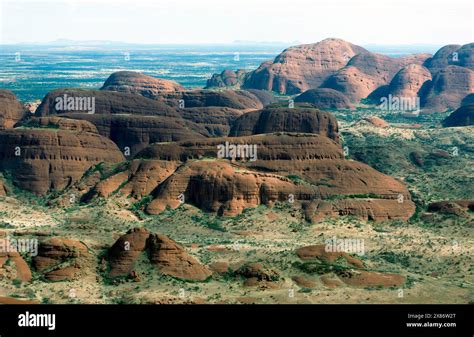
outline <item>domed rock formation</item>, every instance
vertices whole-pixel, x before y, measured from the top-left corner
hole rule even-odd
[[[443,112],[450,109],[457,109],[461,104],[463,98],[474,91],[474,71],[467,68],[453,65],[449,65],[437,73],[433,80],[429,90],[423,100],[423,110],[429,112]]]
[[[314,44],[307,44],[291,47],[286,49],[273,60],[261,64],[258,69],[247,74],[242,88],[264,89],[284,94],[297,94],[305,91],[311,88],[319,87],[327,77],[346,65],[347,63],[354,55],[368,52],[363,48],[339,39],[329,38]]]
[[[398,71],[410,63],[421,64],[430,55],[426,54],[417,54],[398,58],[394,58],[384,55],[366,52],[356,55],[349,61],[347,65],[336,73],[325,80],[321,87],[334,89],[343,93],[353,102],[359,102],[361,99],[366,98],[374,91],[381,86],[389,84],[392,79]]]
[[[441,48],[436,52],[434,56],[426,60],[423,65],[428,68],[434,77],[437,73],[445,68],[450,65],[454,65],[468,68],[474,71],[474,43],[470,43],[462,46],[460,45],[447,45]]]
[[[290,132],[313,133],[320,134],[336,141],[339,139],[337,121],[332,114],[315,109],[307,108],[301,108],[297,107],[293,108],[268,107],[264,109],[247,113],[238,118],[233,124],[229,135],[232,137],[244,136],[267,133],[278,132]]]
[[[33,258],[33,265],[38,272],[42,273],[45,278],[50,281],[71,281],[77,279],[85,273],[81,264],[92,257],[85,245],[78,241],[61,238],[51,238],[51,239],[41,242],[39,246],[38,255]]]
[[[262,108],[263,104],[257,96],[245,90],[224,90],[220,91],[210,90],[190,90],[174,93],[164,93],[155,97],[154,98],[165,103],[172,107],[177,108],[213,107],[224,107],[243,110],[247,109],[251,109],[253,110]]]
[[[454,127],[474,125],[474,104],[469,104],[459,108],[448,116],[442,123],[444,127]]]
[[[80,178],[87,169],[100,162],[111,162],[116,163],[124,160],[124,156],[112,141],[93,132],[75,131],[70,131],[72,120],[65,124],[60,120],[55,124],[54,119],[47,123],[48,127],[30,128],[19,128],[0,131],[0,170],[10,172],[15,185],[38,194],[43,194],[50,190],[59,190],[67,187]],[[76,129],[84,128],[93,130],[93,125],[84,126],[84,122],[79,122],[80,126],[72,127]],[[43,118],[41,123],[46,123]]]
[[[48,93],[43,99],[35,113],[36,116],[46,116],[67,113],[104,114],[121,114],[159,116],[179,117],[179,114],[172,108],[161,102],[152,99],[146,98],[140,95],[120,92],[93,90],[75,89],[58,89]],[[63,105],[57,104],[62,102]]]
[[[107,90],[141,95],[147,97],[153,97],[157,94],[163,92],[175,92],[184,90],[184,88],[179,84],[173,81],[149,76],[141,73],[130,71],[121,71],[111,74],[105,82],[101,90]]]
[[[245,70],[240,69],[236,71],[228,70],[223,71],[219,74],[213,74],[211,79],[207,80],[206,89],[211,88],[216,88],[231,87],[240,88],[244,80],[246,74]]]
[[[310,103],[316,107],[320,109],[353,109],[353,106],[348,98],[342,93],[336,90],[327,88],[319,88],[317,89],[310,89],[299,95],[295,98],[295,102],[299,102]]]
[[[418,64],[410,64],[399,71],[394,77],[390,83],[387,94],[391,94],[392,96],[403,97],[420,97],[424,95],[422,88],[427,86],[427,81],[431,81],[432,77],[430,71],[426,68]]]
[[[11,91],[7,90],[0,90],[0,130],[4,129],[11,128],[20,120],[24,117],[25,113],[23,107],[16,97]]]
[[[111,248],[108,255],[109,257],[110,268],[109,277],[126,276],[130,275],[137,266],[137,261],[140,255],[149,250],[149,255],[150,263],[156,266],[160,273],[185,280],[196,281],[205,281],[211,274],[210,270],[188,254],[184,249],[171,239],[161,234],[153,234],[142,228],[133,228],[124,235],[119,238]]]

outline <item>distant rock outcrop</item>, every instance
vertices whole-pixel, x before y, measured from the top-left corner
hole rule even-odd
[[[211,79],[207,80],[206,88],[218,88],[229,87],[240,88],[244,80],[246,74],[245,70],[240,69],[236,71],[228,70],[223,71],[219,74],[213,74]]]
[[[184,280],[195,281],[204,281],[212,274],[210,270],[188,254],[181,246],[166,236],[161,234],[153,234],[142,228],[133,228],[124,235],[120,237],[110,249],[108,254],[110,266],[109,277],[125,276],[129,276],[134,272],[139,256],[149,250],[149,259],[151,264],[157,267],[160,273]]]
[[[120,71],[112,74],[105,82],[101,89],[102,90],[107,90],[135,94],[139,94],[146,97],[153,97],[157,94],[164,92],[172,92],[183,91],[184,89],[181,85],[176,82],[159,78],[152,77],[138,72],[128,71]]]
[[[77,126],[71,126],[75,122],[71,120],[66,123],[62,123],[62,119],[40,119],[39,124],[46,127],[24,128],[17,128],[0,131],[0,169],[10,173],[16,186],[38,194],[42,194],[54,189],[62,189],[69,186],[81,177],[85,171],[95,164],[102,162],[112,162],[116,163],[124,160],[124,156],[112,141],[94,132],[82,131],[85,130],[95,130],[94,126],[83,121],[77,122]],[[79,131],[71,131],[72,128]]]
[[[470,43],[462,46],[460,45],[447,45],[441,48],[437,51],[433,57],[429,58],[425,61],[423,65],[428,68],[434,77],[438,72],[444,69],[450,65],[465,67],[469,69],[474,70],[474,43]]]
[[[469,104],[459,108],[448,116],[442,123],[444,127],[454,127],[474,125],[474,104]]]
[[[301,94],[295,98],[295,102],[311,103],[316,107],[320,109],[353,109],[354,107],[351,103],[348,97],[347,97],[342,93],[336,90],[327,88],[319,88],[315,89],[310,89]]]
[[[25,112],[23,107],[16,97],[11,91],[7,90],[0,90],[0,130],[4,129],[11,128],[20,120],[25,116]]]
[[[334,89],[343,93],[353,102],[358,102],[362,99],[367,97],[378,88],[384,85],[388,85],[397,72],[409,64],[421,64],[430,56],[427,54],[416,54],[398,58],[394,58],[384,55],[366,52],[358,54],[351,59],[346,66],[333,75],[327,78],[320,87]]]
[[[256,109],[264,107],[257,96],[246,91],[240,90],[187,90],[177,84],[177,83],[151,77],[139,73],[129,72],[119,72],[111,75],[106,81],[101,91],[107,93],[119,92],[127,94],[136,94],[165,104],[173,108],[182,108],[205,107],[215,106],[239,109]],[[136,110],[136,113],[152,115],[150,113],[142,113]],[[144,101],[139,104],[150,104]],[[124,105],[129,107],[129,104]]]
[[[423,110],[429,112],[443,112],[450,109],[454,110],[460,106],[462,101],[466,96],[474,91],[474,72],[468,68],[454,65],[450,65],[438,71],[434,77],[430,89],[424,99]]]
[[[245,110],[248,109],[253,110],[262,108],[263,104],[257,96],[248,91],[242,90],[190,90],[173,93],[164,93],[155,97],[156,100],[161,101],[173,108],[184,108],[207,107],[225,107],[235,109]]]
[[[332,114],[312,108],[301,108],[299,107],[291,108],[271,107],[271,106],[261,110],[247,113],[238,118],[233,124],[229,135],[232,137],[245,136],[267,133],[280,132],[290,132],[313,133],[320,134],[336,141],[339,140],[337,120]]]
[[[263,63],[255,70],[249,73],[246,77],[242,87],[245,88],[261,89],[273,91],[284,94],[297,94],[312,88],[316,88],[320,86],[327,77],[346,65],[354,55],[368,52],[363,48],[339,39],[329,38],[314,44],[306,44],[287,48],[272,61],[268,61]]]

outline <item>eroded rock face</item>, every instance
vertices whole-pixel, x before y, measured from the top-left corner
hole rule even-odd
[[[19,121],[24,117],[25,113],[23,107],[16,97],[11,91],[7,90],[0,90],[0,130],[4,129],[11,128]]]
[[[301,94],[295,98],[295,102],[311,103],[316,107],[320,109],[352,109],[353,107],[348,97],[347,97],[342,93],[336,90],[327,88],[318,88],[316,89],[310,89]]]
[[[233,124],[232,128],[229,135],[232,137],[245,136],[267,133],[278,132],[290,132],[313,133],[320,134],[336,141],[339,140],[337,121],[333,115],[329,113],[323,112],[317,109],[305,108],[275,108],[269,107],[262,110],[247,113],[238,118]]]
[[[454,127],[474,125],[474,104],[469,104],[459,108],[448,116],[443,122],[443,127]]]
[[[84,273],[82,262],[91,257],[86,246],[81,242],[73,240],[61,238],[53,238],[48,240],[41,242],[39,246],[38,255],[33,258],[33,264],[36,270],[42,273],[45,278],[50,281],[71,281],[81,277]]]
[[[134,228],[118,239],[109,252],[110,271],[108,276],[113,277],[130,275],[136,267],[136,262],[140,255],[149,250],[150,263],[157,267],[159,271],[163,274],[185,280],[196,281],[204,281],[212,274],[208,268],[200,264],[197,260],[192,257],[179,245],[169,238],[161,234],[153,234],[142,228]]]
[[[130,71],[120,71],[112,74],[105,82],[101,90],[105,90],[128,93],[141,95],[147,97],[152,97],[157,94],[163,92],[175,92],[185,90],[182,86],[176,82],[168,80],[152,77],[141,73]]]
[[[0,146],[1,170],[10,172],[14,183],[21,188],[39,194],[43,194],[50,190],[59,190],[69,186],[76,181],[92,166],[101,162],[109,162],[116,163],[124,160],[124,156],[112,141],[93,132],[75,131],[68,130],[69,126],[60,123],[56,126],[43,128],[31,128],[11,129],[0,131]],[[80,123],[72,128],[79,129],[84,128],[93,130],[93,126]]]
[[[449,109],[456,109],[460,106],[462,101],[466,96],[474,91],[474,72],[468,68],[453,65],[449,65],[443,69],[438,71],[434,77],[429,91],[424,99],[423,110],[430,112],[443,112]]]
[[[327,77],[346,65],[349,60],[355,55],[359,53],[366,53],[367,51],[363,48],[342,40],[330,38],[314,44],[308,44],[291,47],[285,50],[273,60],[261,64],[259,68],[249,73],[244,81],[243,88],[263,89],[273,91],[284,94],[295,94],[303,92],[311,88],[316,88],[320,86]]]
[[[177,161],[183,163],[174,173],[155,189],[152,201],[148,204],[146,211],[153,214],[159,213],[168,207],[177,208],[181,203],[179,195],[184,195],[186,202],[193,204],[202,209],[224,215],[237,215],[244,209],[262,204],[269,205],[275,202],[285,202],[292,194],[295,201],[311,203],[308,209],[308,218],[317,220],[324,216],[353,215],[371,220],[398,219],[407,219],[413,214],[415,207],[405,186],[401,183],[361,163],[345,160],[340,146],[329,138],[315,134],[265,134],[253,136],[228,138],[217,138],[200,141],[169,144],[154,144],[136,156],[156,160]],[[216,160],[218,153],[217,146],[226,142],[237,145],[254,144],[258,150],[256,160]],[[291,175],[301,179],[300,183],[287,177]],[[330,196],[338,196],[335,200]]]

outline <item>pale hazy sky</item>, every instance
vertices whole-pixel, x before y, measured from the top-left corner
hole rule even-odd
[[[45,42],[61,39],[84,40],[107,40],[140,43],[229,43],[236,40],[298,42],[306,43],[315,42],[328,37],[341,38],[357,44],[429,44],[442,45],[450,43],[463,44],[474,41],[473,23],[474,9],[472,0],[300,0],[122,0],[0,0],[0,43]]]

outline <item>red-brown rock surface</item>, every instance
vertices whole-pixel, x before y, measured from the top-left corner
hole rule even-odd
[[[203,138],[209,134],[205,124],[200,125],[180,117],[153,116],[133,115],[116,115],[75,113],[61,115],[69,118],[86,120],[94,124],[97,128],[100,135],[111,139],[123,153],[127,147],[131,150],[128,158],[132,158],[135,154],[150,144],[156,142],[166,142],[179,141],[189,139]],[[217,123],[218,118],[208,117],[210,123]],[[220,126],[224,129],[228,129],[230,127]]]
[[[278,92],[278,93],[295,94],[303,92],[309,89],[318,87],[327,77],[346,65],[350,58],[359,53],[366,53],[366,50],[360,47],[339,39],[329,38],[314,44],[307,44],[291,47],[286,49],[273,60],[261,64],[259,68],[249,73],[246,77],[243,88],[249,88],[271,90]]]
[[[18,280],[22,282],[27,282],[31,280],[32,276],[31,271],[28,265],[23,258],[18,252],[0,252],[0,278],[5,277],[9,279],[14,279]]]
[[[33,264],[36,270],[44,275],[45,278],[50,281],[71,281],[76,279],[83,275],[84,271],[81,266],[81,262],[88,258],[91,258],[91,254],[88,251],[87,247],[81,242],[73,240],[61,238],[54,238],[41,242],[39,246],[38,255],[33,258]]]
[[[58,89],[48,93],[43,99],[35,113],[36,116],[45,116],[66,113],[83,113],[87,114],[91,112],[85,105],[81,106],[74,106],[75,109],[69,109],[68,107],[61,109],[56,109],[57,102],[58,97],[64,99],[64,95],[75,98],[90,98],[90,103],[94,97],[95,109],[94,114],[115,114],[138,115],[161,116],[180,117],[176,110],[161,102],[137,94],[109,91],[77,89]]]
[[[109,252],[110,271],[108,276],[113,277],[130,275],[136,266],[136,262],[140,255],[145,253],[145,251],[149,251],[149,258],[152,265],[156,266],[160,273],[185,280],[196,281],[205,281],[211,274],[210,270],[205,266],[201,265],[197,260],[192,257],[179,245],[168,237],[161,234],[153,234],[142,228],[135,228],[128,231],[125,235],[121,236],[111,248]]]
[[[342,93],[333,89],[325,88],[318,88],[316,89],[310,89],[301,94],[295,98],[295,102],[311,103],[316,107],[320,109],[352,109],[353,107],[348,97],[347,97]]]
[[[228,70],[223,71],[219,74],[213,74],[211,79],[207,80],[206,88],[213,88],[234,87],[239,88],[243,82],[247,71],[240,69],[236,71]]]
[[[468,68],[454,65],[449,65],[443,69],[439,70],[434,77],[429,91],[424,98],[423,110],[429,112],[443,112],[449,109],[456,109],[460,106],[462,101],[466,96],[474,91],[474,71]]]
[[[52,189],[62,189],[69,186],[78,179],[92,166],[101,162],[111,162],[116,163],[124,160],[124,156],[112,141],[93,132],[75,131],[70,131],[72,120],[66,126],[60,122],[56,125],[53,121],[48,122],[49,127],[43,128],[19,128],[0,131],[0,169],[11,173],[14,183],[21,188],[40,194],[44,193]],[[84,122],[78,122],[76,129],[86,128],[93,129],[92,125],[85,126]]]
[[[0,90],[0,129],[12,128],[18,121],[22,119],[25,114],[23,107],[16,97],[11,91],[7,90]]]
[[[152,77],[141,73],[130,71],[120,71],[112,74],[105,82],[101,90],[107,90],[135,94],[139,94],[146,97],[152,97],[158,93],[165,92],[175,92],[184,90],[184,88],[179,84],[173,81]]]
[[[437,51],[433,57],[429,58],[424,62],[424,66],[430,70],[434,77],[439,71],[444,69],[450,65],[454,65],[468,68],[469,69],[474,70],[474,43],[470,43],[462,46],[460,45],[447,45],[441,48]]]
[[[332,88],[345,94],[352,102],[358,102],[362,99],[367,97],[374,91],[381,86],[389,84],[396,73],[408,64],[421,64],[430,56],[427,54],[419,54],[396,58],[374,53],[362,53],[353,57],[346,66],[333,75],[327,78],[321,86],[325,88]]]
[[[233,124],[229,135],[232,137],[245,136],[267,133],[280,132],[290,132],[313,133],[320,134],[336,141],[339,140],[337,120],[332,114],[312,108],[302,108],[298,107],[292,108],[268,107],[264,109],[247,113],[238,118]]]
[[[388,90],[388,94],[399,97],[420,97],[424,95],[422,88],[424,86],[426,87],[431,79],[432,79],[430,71],[426,68],[418,64],[410,64],[399,71],[394,77],[390,83]]]
[[[164,235],[156,233],[158,234],[151,234],[149,238],[150,262],[158,268],[161,273],[180,279],[196,281],[204,281],[212,274],[209,269],[201,264],[187,253],[183,248],[174,241]]]
[[[162,212],[168,206],[176,209],[181,203],[179,196],[183,194],[186,202],[193,204],[205,210],[225,215],[235,215],[240,213],[243,209],[261,204],[270,205],[275,201],[286,202],[292,193],[295,201],[313,201],[309,218],[321,216],[353,215],[372,220],[395,219],[407,219],[413,214],[414,205],[405,186],[399,182],[361,163],[345,160],[340,146],[329,138],[315,134],[265,134],[252,136],[230,138],[216,138],[199,141],[190,141],[172,144],[154,144],[137,155],[148,159],[184,162],[184,164],[155,189],[154,198],[145,210],[153,214]],[[225,160],[199,159],[217,157],[217,146],[226,142],[238,145],[252,144],[257,146],[258,151],[256,160],[232,161]],[[297,183],[286,176],[297,175],[304,183]],[[404,196],[402,202],[398,200],[400,196]],[[339,196],[334,201],[331,196]]]

